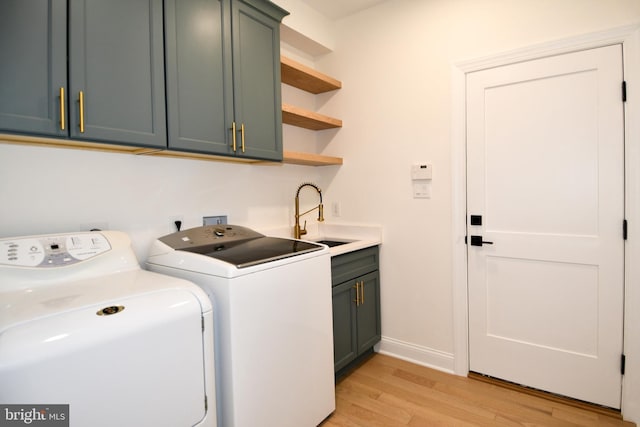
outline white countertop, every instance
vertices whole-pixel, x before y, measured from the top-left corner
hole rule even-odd
[[[313,241],[324,240],[344,241],[349,242],[338,246],[330,247],[330,252],[331,256],[338,255],[373,246],[382,244],[382,226],[370,225],[344,224],[321,222],[307,222],[307,234],[302,236],[301,240]],[[283,227],[264,229],[258,231],[268,236],[293,238],[293,226]]]

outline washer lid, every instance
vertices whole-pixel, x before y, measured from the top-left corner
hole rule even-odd
[[[72,425],[81,426],[196,426],[206,415],[206,371],[213,368],[206,342],[200,300],[182,289],[161,289],[156,293],[123,295],[111,301],[76,307],[68,312],[49,312],[49,317],[27,319],[0,331],[0,402],[22,404],[26,402],[70,404]],[[72,301],[63,300],[49,303],[72,307]],[[62,294],[63,299],[75,296]]]
[[[240,268],[248,267],[323,249],[323,246],[309,242],[284,238],[268,237],[244,227],[228,225],[222,225],[197,227],[162,237],[159,240],[174,249],[184,251],[196,253],[220,260]]]
[[[132,271],[127,271],[99,276],[89,279],[71,280],[50,286],[42,286],[37,284],[7,291],[0,290],[0,336],[2,331],[15,325],[36,320],[73,312],[99,304],[105,307],[121,305],[119,301],[134,297],[144,297],[152,305],[154,300],[167,292],[177,292],[182,293],[186,296],[195,297],[199,302],[201,312],[211,311],[211,302],[204,292],[194,284],[185,280],[139,269]]]

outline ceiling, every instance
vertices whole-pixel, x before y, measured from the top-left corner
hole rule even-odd
[[[337,20],[345,17],[383,2],[387,0],[301,0],[306,4],[331,20]]]

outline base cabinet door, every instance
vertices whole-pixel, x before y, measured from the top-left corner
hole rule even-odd
[[[333,287],[333,323],[334,345],[334,367],[335,371],[339,370],[355,359],[357,355],[356,308],[354,303],[355,299],[355,280]]]
[[[357,353],[361,354],[369,349],[381,340],[381,329],[380,308],[379,291],[380,287],[379,282],[379,273],[376,271],[361,277],[357,280],[360,284],[359,301],[356,305],[357,321]]]

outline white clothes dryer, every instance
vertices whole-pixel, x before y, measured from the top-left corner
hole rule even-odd
[[[329,247],[303,241],[265,236],[245,227],[230,225],[211,225],[186,230],[159,238],[152,246],[146,265],[153,271],[186,279],[202,287],[211,298],[214,305],[216,340],[216,370],[219,425],[227,427],[312,427],[319,424],[335,410],[331,274]]]
[[[69,404],[69,425],[73,427],[123,426],[216,427],[215,373],[211,368],[214,358],[212,305],[206,294],[193,283],[140,269],[127,234],[114,231],[102,231],[0,239],[0,405],[30,405]]]

